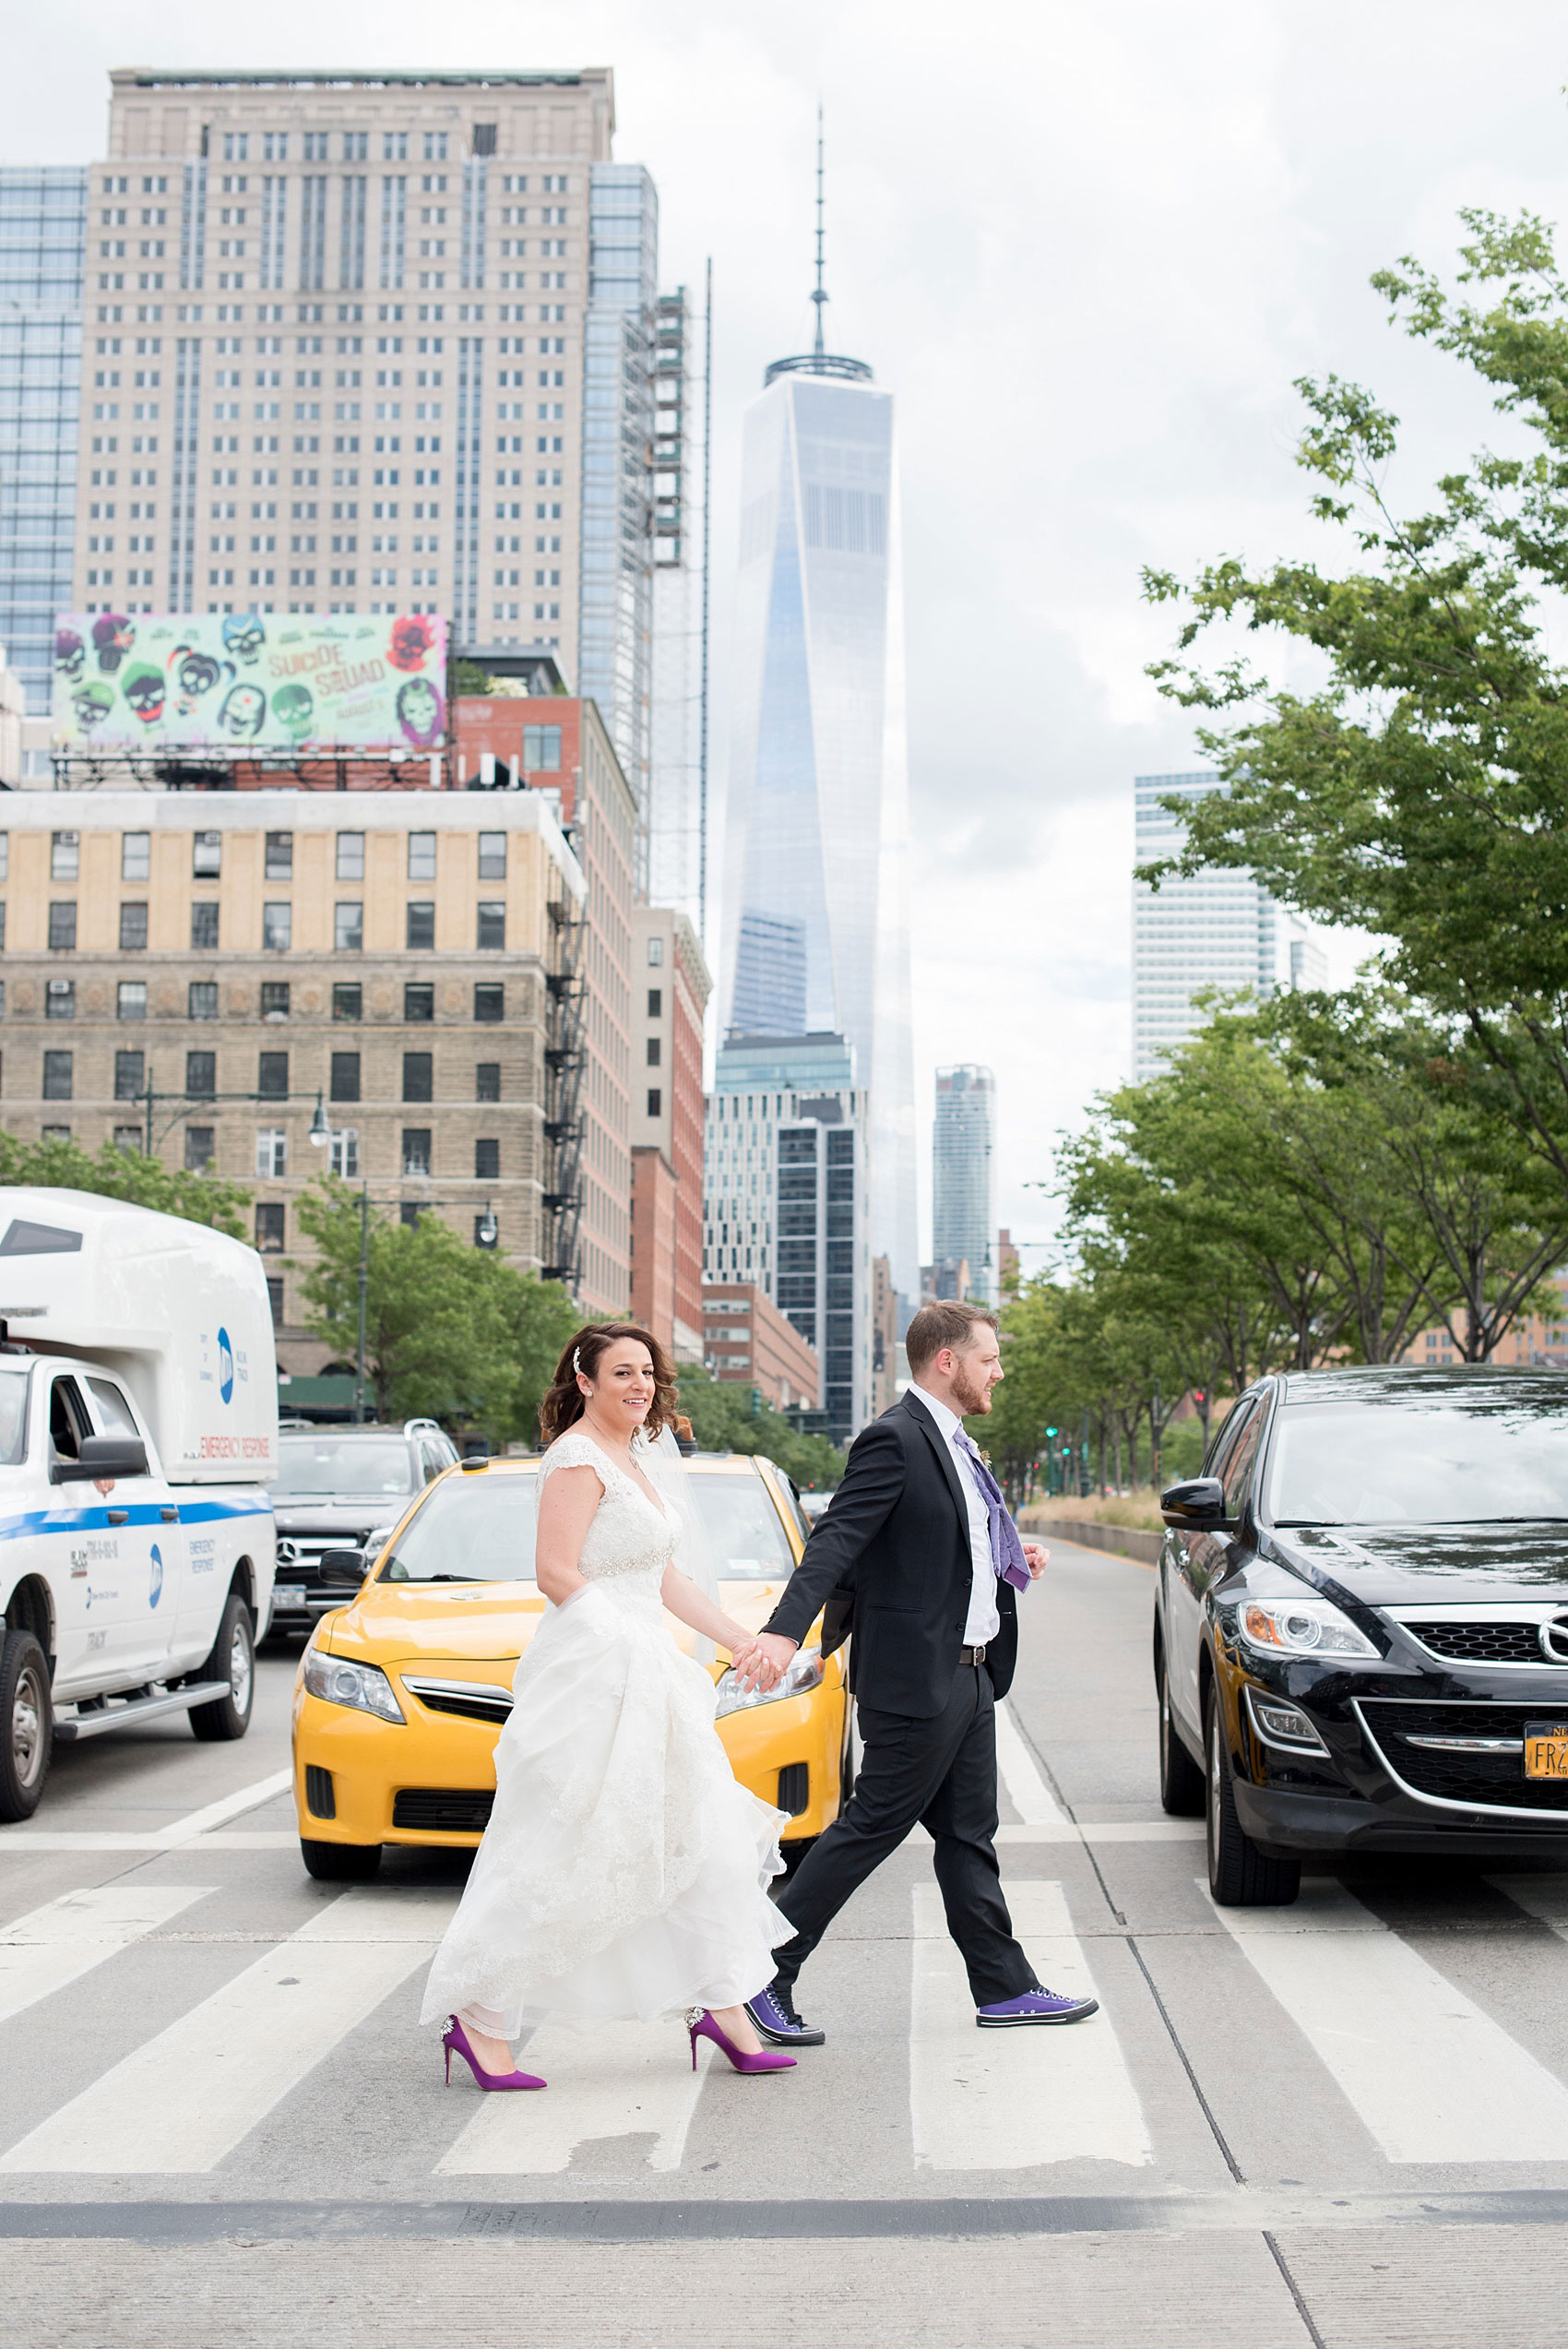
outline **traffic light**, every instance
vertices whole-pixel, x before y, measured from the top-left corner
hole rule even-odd
[[[1047,1427],[1044,1431],[1048,1438],[1055,1438],[1060,1432],[1057,1426],[1052,1425]]]

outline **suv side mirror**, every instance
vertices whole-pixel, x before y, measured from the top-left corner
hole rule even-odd
[[[116,1480],[148,1473],[146,1449],[141,1439],[118,1436],[107,1437],[89,1437],[82,1439],[78,1458],[57,1457],[50,1466],[50,1482],[56,1483]]]
[[[1165,1524],[1178,1530],[1214,1530],[1223,1528],[1227,1522],[1225,1493],[1219,1478],[1201,1477],[1174,1484],[1161,1494],[1160,1507]]]

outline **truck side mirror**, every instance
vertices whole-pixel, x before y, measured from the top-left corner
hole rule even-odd
[[[1214,1530],[1223,1528],[1227,1521],[1225,1493],[1219,1478],[1201,1477],[1174,1484],[1161,1493],[1160,1508],[1165,1524],[1177,1530]]]
[[[114,1436],[82,1438],[77,1458],[58,1457],[52,1462],[49,1473],[51,1483],[110,1481],[148,1473],[145,1444],[138,1438]]]

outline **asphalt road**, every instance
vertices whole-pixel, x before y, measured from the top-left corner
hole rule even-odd
[[[757,2344],[1086,2349],[1146,2338],[1214,2349],[1568,2343],[1562,2280],[1568,2176],[1568,1876],[1487,1877],[1421,1863],[1312,1876],[1289,1912],[1217,1913],[1203,1889],[1200,1830],[1159,1816],[1147,1655],[1151,1575],[1130,1562],[1064,1547],[1028,1604],[1024,1658],[1004,1747],[1003,1861],[1018,1924],[1046,1982],[1093,1985],[1102,2014],[1072,2031],[978,2033],[936,1902],[925,1842],[913,1838],[855,1900],[802,1981],[801,2005],[830,2035],[791,2075],[751,2081],[707,2065],[693,2078],[679,2026],[536,2033],[524,2060],[551,2080],[545,2095],[493,2099],[442,2079],[438,2043],[415,2026],[424,1967],[462,1880],[449,1857],[392,1854],[376,1887],[340,1891],[303,1877],[283,1784],[292,1654],[265,1656],[252,1734],[237,1747],[198,1747],[177,1723],[62,1751],[38,1818],[0,1831],[0,2266],[9,2349],[335,2349],[335,2343]]]

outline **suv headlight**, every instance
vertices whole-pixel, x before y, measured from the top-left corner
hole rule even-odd
[[[1254,1599],[1243,1601],[1237,1613],[1241,1640],[1257,1651],[1274,1654],[1382,1660],[1379,1650],[1339,1608],[1321,1597],[1297,1600]]]
[[[766,1692],[742,1687],[732,1666],[725,1671],[718,1683],[717,1718],[802,1694],[821,1683],[825,1668],[819,1648],[797,1651],[777,1685]]]
[[[325,1701],[363,1711],[402,1726],[406,1720],[387,1676],[379,1668],[323,1653],[314,1646],[305,1652],[304,1683],[308,1691]]]

